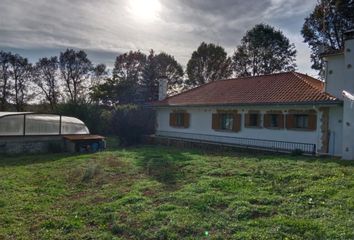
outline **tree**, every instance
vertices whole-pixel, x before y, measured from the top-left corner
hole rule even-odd
[[[143,80],[143,84],[146,88],[146,94],[145,99],[148,101],[158,100],[158,80],[162,78],[166,79],[168,83],[168,94],[171,95],[175,94],[181,91],[181,87],[183,82],[183,76],[184,74],[182,65],[177,62],[174,57],[168,54],[163,52],[156,55],[152,49],[147,58],[147,62],[144,71]]]
[[[17,111],[23,111],[25,103],[27,102],[30,96],[28,93],[28,91],[31,81],[31,77],[32,65],[29,63],[27,58],[23,58],[23,57],[17,54],[13,55],[11,55],[9,60],[10,66],[10,75],[13,82],[13,98],[15,105]]]
[[[112,78],[106,78],[105,83],[100,84],[94,87],[91,96],[92,100],[96,101],[100,101],[107,105],[118,104],[138,103],[144,101],[144,90],[143,86],[144,80],[143,81],[144,70],[146,66],[146,55],[139,51],[132,51],[119,55],[116,59]]]
[[[8,101],[9,103],[10,89],[10,56],[12,55],[10,52],[6,52],[0,51],[0,101],[0,110],[3,111],[7,109]]]
[[[86,53],[82,50],[76,51],[72,49],[68,49],[64,52],[60,52],[59,64],[61,75],[65,83],[65,86],[69,96],[70,101],[76,104],[80,101],[85,99],[85,95],[87,92],[89,82],[88,82],[92,68],[92,63],[88,58]]]
[[[230,77],[232,74],[232,62],[223,48],[212,43],[208,44],[203,41],[196,51],[193,52],[191,58],[188,62],[186,71],[188,76],[188,80],[186,83],[190,86],[196,86],[210,82]]]
[[[342,49],[344,45],[343,33],[348,30],[354,28],[354,0],[320,0],[308,17],[306,18],[301,32],[304,38],[304,42],[308,43],[312,51],[311,56],[312,64],[313,62],[312,68],[318,70],[322,70],[322,63],[320,55],[323,50],[328,51]]]
[[[91,86],[92,87],[94,87],[102,83],[103,80],[108,77],[108,72],[107,68],[105,64],[98,64],[92,69]]]
[[[46,57],[40,59],[35,65],[33,71],[33,81],[41,90],[44,95],[46,100],[50,105],[51,109],[53,110],[58,102],[60,93],[59,89],[58,80],[58,76],[57,76],[59,65],[58,58],[54,57],[46,58]]]
[[[238,46],[233,56],[233,60],[234,70],[237,76],[254,76],[273,73],[283,71],[294,71],[296,66],[295,63],[296,52],[294,44],[290,44],[289,39],[281,32],[266,24],[257,24],[255,27],[248,31],[241,41],[241,45]]]
[[[148,56],[138,51],[135,52],[131,51],[121,55],[116,58],[115,66],[113,70],[113,78],[107,78],[105,83],[95,86],[91,94],[91,98],[95,101],[100,101],[108,105],[115,104],[144,103],[142,102],[157,100],[158,98],[158,80],[165,77],[168,81],[170,93],[175,93],[179,88],[183,80],[183,68],[174,58],[174,57],[166,53],[160,53],[156,55],[152,49]]]

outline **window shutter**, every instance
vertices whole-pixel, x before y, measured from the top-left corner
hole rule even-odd
[[[190,114],[188,113],[184,113],[184,128],[188,128],[190,123]]]
[[[241,129],[241,114],[234,113],[236,114],[234,114],[233,125],[233,129],[231,129],[235,132],[239,132]]]
[[[170,113],[170,120],[169,118],[170,122],[170,126],[174,127],[176,124],[176,114],[174,113]]]
[[[286,128],[289,129],[293,129],[295,126],[295,122],[294,124],[295,119],[294,114],[288,114],[286,117]]]
[[[271,114],[264,114],[264,123],[263,123],[265,128],[267,128],[271,127]]]
[[[316,130],[317,126],[317,118],[316,114],[312,114],[312,113],[308,115],[308,129],[313,131]]]
[[[277,119],[278,117],[278,127],[280,128],[284,128],[284,115],[282,114],[278,114]]]
[[[248,114],[245,114],[245,124],[243,124],[247,127],[249,127],[250,123],[250,114],[246,113]]]
[[[219,114],[215,113],[213,114],[212,115],[212,129],[216,130],[219,129],[220,129],[220,121]]]

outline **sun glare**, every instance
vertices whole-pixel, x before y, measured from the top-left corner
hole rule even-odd
[[[161,9],[161,5],[159,1],[160,0],[129,0],[128,9],[128,10],[135,19],[143,21],[153,21],[157,19],[158,17],[159,12]]]

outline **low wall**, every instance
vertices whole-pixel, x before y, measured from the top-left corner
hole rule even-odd
[[[64,148],[64,143],[61,136],[11,136],[9,137],[0,137],[0,154],[7,154],[9,155],[13,154],[26,153],[45,153],[56,149],[59,151]]]
[[[181,148],[192,148],[205,150],[210,151],[223,152],[227,151],[248,152],[264,154],[285,153],[290,153],[283,151],[276,151],[269,149],[250,147],[241,146],[224,144],[219,143],[203,142],[201,141],[197,142],[192,140],[184,139],[171,138],[158,136],[154,135],[144,135],[141,141],[145,144],[154,145],[171,146]]]

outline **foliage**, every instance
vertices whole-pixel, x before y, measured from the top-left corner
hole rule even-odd
[[[295,63],[296,52],[294,44],[290,44],[289,39],[281,32],[268,25],[262,24],[255,25],[255,27],[248,31],[241,41],[241,45],[238,46],[236,51],[233,56],[233,63],[235,72],[237,76],[254,76],[274,73],[284,71],[294,71],[296,66]]]
[[[107,96],[113,104],[119,103],[120,104],[125,104],[140,101],[143,99],[141,86],[143,79],[143,72],[145,67],[146,61],[146,55],[139,51],[135,52],[131,51],[120,55],[116,58],[115,65],[113,71],[113,78],[105,83],[105,89],[112,89],[106,92],[111,94]]]
[[[92,69],[92,63],[88,58],[86,53],[82,50],[76,51],[72,49],[68,49],[64,52],[60,53],[59,61],[59,65],[62,79],[65,83],[65,87],[70,101],[76,104],[81,101],[86,100],[85,96],[87,93],[89,82],[90,73]]]
[[[350,0],[320,0],[308,17],[306,18],[301,32],[304,38],[304,41],[309,44],[311,51],[312,68],[318,70],[322,70],[322,63],[320,55],[323,50],[328,51],[342,49],[344,46],[344,41],[343,36],[344,32],[353,28],[354,28],[354,1]]]
[[[350,162],[301,156],[293,157],[286,155],[259,155],[243,153],[223,153],[219,154],[190,150],[150,146],[146,147],[113,149],[101,153],[82,155],[55,154],[9,157],[1,157],[0,164],[0,239],[7,239],[255,239],[354,239],[353,227],[354,164]],[[152,159],[150,167],[152,174],[165,165],[164,160],[176,166],[175,184],[169,185],[149,173],[141,161],[148,162]]]
[[[188,81],[185,83],[192,87],[201,85],[210,82],[230,77],[232,74],[232,60],[228,57],[226,52],[223,47],[210,43],[209,45],[203,41],[196,51],[193,52],[191,58],[188,62],[186,71],[188,76]]]
[[[57,73],[59,66],[58,59],[55,55],[55,57],[46,58],[41,58],[35,65],[32,72],[33,81],[41,90],[45,97],[45,99],[49,104],[53,111],[55,107],[59,100],[59,93],[60,95],[59,86]]]
[[[147,90],[145,98],[148,101],[158,100],[158,81],[163,78],[167,79],[168,85],[168,94],[173,95],[180,92],[182,88],[183,84],[183,76],[184,74],[182,66],[176,61],[174,57],[163,52],[156,55],[152,49],[147,57],[146,65],[144,69],[143,80],[143,84]]]
[[[57,108],[55,109],[55,113],[58,114],[75,117],[79,119],[84,122],[89,129],[92,134],[98,133],[102,134],[106,133],[107,127],[111,126],[107,122],[107,114],[104,109],[99,106],[95,104],[90,104],[85,102],[75,103],[72,102],[64,104],[58,104]]]
[[[149,101],[153,101],[158,99],[158,80],[162,78],[167,78],[169,87],[168,92],[173,94],[181,90],[180,86],[182,85],[183,79],[183,68],[174,58],[174,57],[163,52],[156,55],[152,49],[148,56],[138,51],[136,52],[131,51],[127,53],[118,56],[116,60],[113,72],[113,78],[107,78],[105,82],[94,87],[91,96],[94,101],[99,101],[106,105],[127,104],[140,104]]]
[[[120,105],[113,111],[112,116],[112,132],[116,135],[120,137],[120,141],[121,145],[131,145],[140,143],[142,135],[153,134],[155,127],[155,113],[153,109],[152,109],[130,104],[131,105]]]

